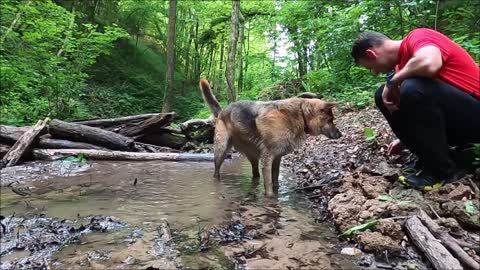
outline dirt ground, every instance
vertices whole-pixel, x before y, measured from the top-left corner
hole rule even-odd
[[[437,217],[437,222],[457,238],[478,247],[480,242],[478,235],[480,229],[478,185],[479,175],[469,174],[460,181],[446,185],[437,190],[423,192],[404,187],[396,181],[403,163],[409,161],[414,157],[406,151],[399,156],[387,157],[386,152],[388,145],[394,138],[387,123],[378,111],[372,108],[364,111],[342,111],[336,122],[343,135],[339,140],[330,140],[324,137],[311,137],[303,147],[285,159],[284,166],[289,167],[298,177],[298,191],[303,192],[313,201],[312,212],[321,220],[332,221],[340,234],[353,227],[378,219],[378,223],[364,231],[342,238],[350,241],[353,246],[367,252],[363,258],[369,254],[376,254],[376,258],[388,262],[391,257],[401,258],[407,266],[413,260],[413,266],[422,260],[409,241],[403,228],[403,224],[407,216],[414,214],[421,208],[431,216]],[[367,141],[364,132],[364,128],[372,128],[376,133],[376,138]],[[480,257],[476,254],[479,250],[470,249],[467,254],[480,263]],[[362,266],[369,266],[368,260]]]
[[[97,269],[116,268],[127,269],[138,265],[138,261],[154,261],[141,266],[147,269],[317,269],[426,269],[431,266],[410,241],[404,229],[404,223],[407,217],[422,209],[455,238],[472,247],[480,246],[479,192],[478,187],[479,175],[471,174],[459,181],[429,192],[422,192],[407,188],[396,182],[402,165],[413,158],[407,151],[400,156],[387,157],[386,150],[388,145],[394,138],[388,125],[376,109],[367,109],[362,111],[342,110],[336,122],[343,135],[339,140],[330,140],[324,137],[310,137],[304,146],[285,158],[282,165],[297,176],[296,189],[288,192],[304,194],[310,201],[309,215],[302,214],[273,202],[263,201],[239,202],[236,208],[226,215],[224,223],[200,229],[187,235],[177,228],[172,228],[171,240],[167,240],[158,232],[135,236],[135,231],[119,240],[126,248],[108,252],[98,249],[97,240],[84,241],[84,235],[114,233],[128,224],[114,217],[97,216],[80,217],[76,220],[60,220],[43,215],[23,216],[1,216],[2,231],[1,240],[2,269],[20,268],[59,269],[66,265],[76,265],[75,269],[93,268]],[[45,166],[28,165],[16,167],[16,176],[7,170],[2,170],[2,187],[13,187],[20,184],[26,185],[32,173],[49,177],[74,175],[90,168],[86,165],[66,164],[53,164]],[[71,244],[68,257],[56,258],[55,253],[71,243],[78,243],[92,246],[88,253],[80,252]],[[472,258],[480,263],[479,249],[463,247]],[[364,128],[371,128],[376,134],[375,138],[367,140],[364,133]],[[29,196],[30,191],[14,190],[20,196]],[[364,229],[348,230],[365,223]],[[322,226],[312,223],[311,217]]]

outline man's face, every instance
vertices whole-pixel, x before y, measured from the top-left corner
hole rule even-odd
[[[370,48],[366,50],[366,56],[358,60],[358,64],[366,68],[376,75],[380,73],[387,73],[393,70],[394,66],[388,58],[386,52],[385,54],[381,47],[376,48]]]

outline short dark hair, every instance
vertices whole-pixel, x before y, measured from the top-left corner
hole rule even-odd
[[[366,54],[366,50],[373,47],[378,47],[380,46],[385,42],[383,41],[391,39],[384,34],[383,33],[370,31],[370,32],[362,32],[354,42],[352,46],[352,50],[351,54],[354,59],[355,63],[358,63],[359,59],[363,58]]]

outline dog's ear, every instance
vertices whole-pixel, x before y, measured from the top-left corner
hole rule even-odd
[[[303,115],[309,117],[314,113],[314,109],[312,103],[306,100],[303,102],[302,103],[302,107],[301,107]]]
[[[338,103],[334,102],[324,102],[323,107],[322,105],[322,110],[327,112],[332,110],[334,108],[338,106]]]

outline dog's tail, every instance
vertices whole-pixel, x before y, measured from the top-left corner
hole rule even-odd
[[[221,108],[219,103],[213,94],[209,83],[206,79],[201,79],[199,83],[200,88],[202,92],[202,95],[204,100],[207,104],[214,115],[216,117],[218,116],[221,111]]]

